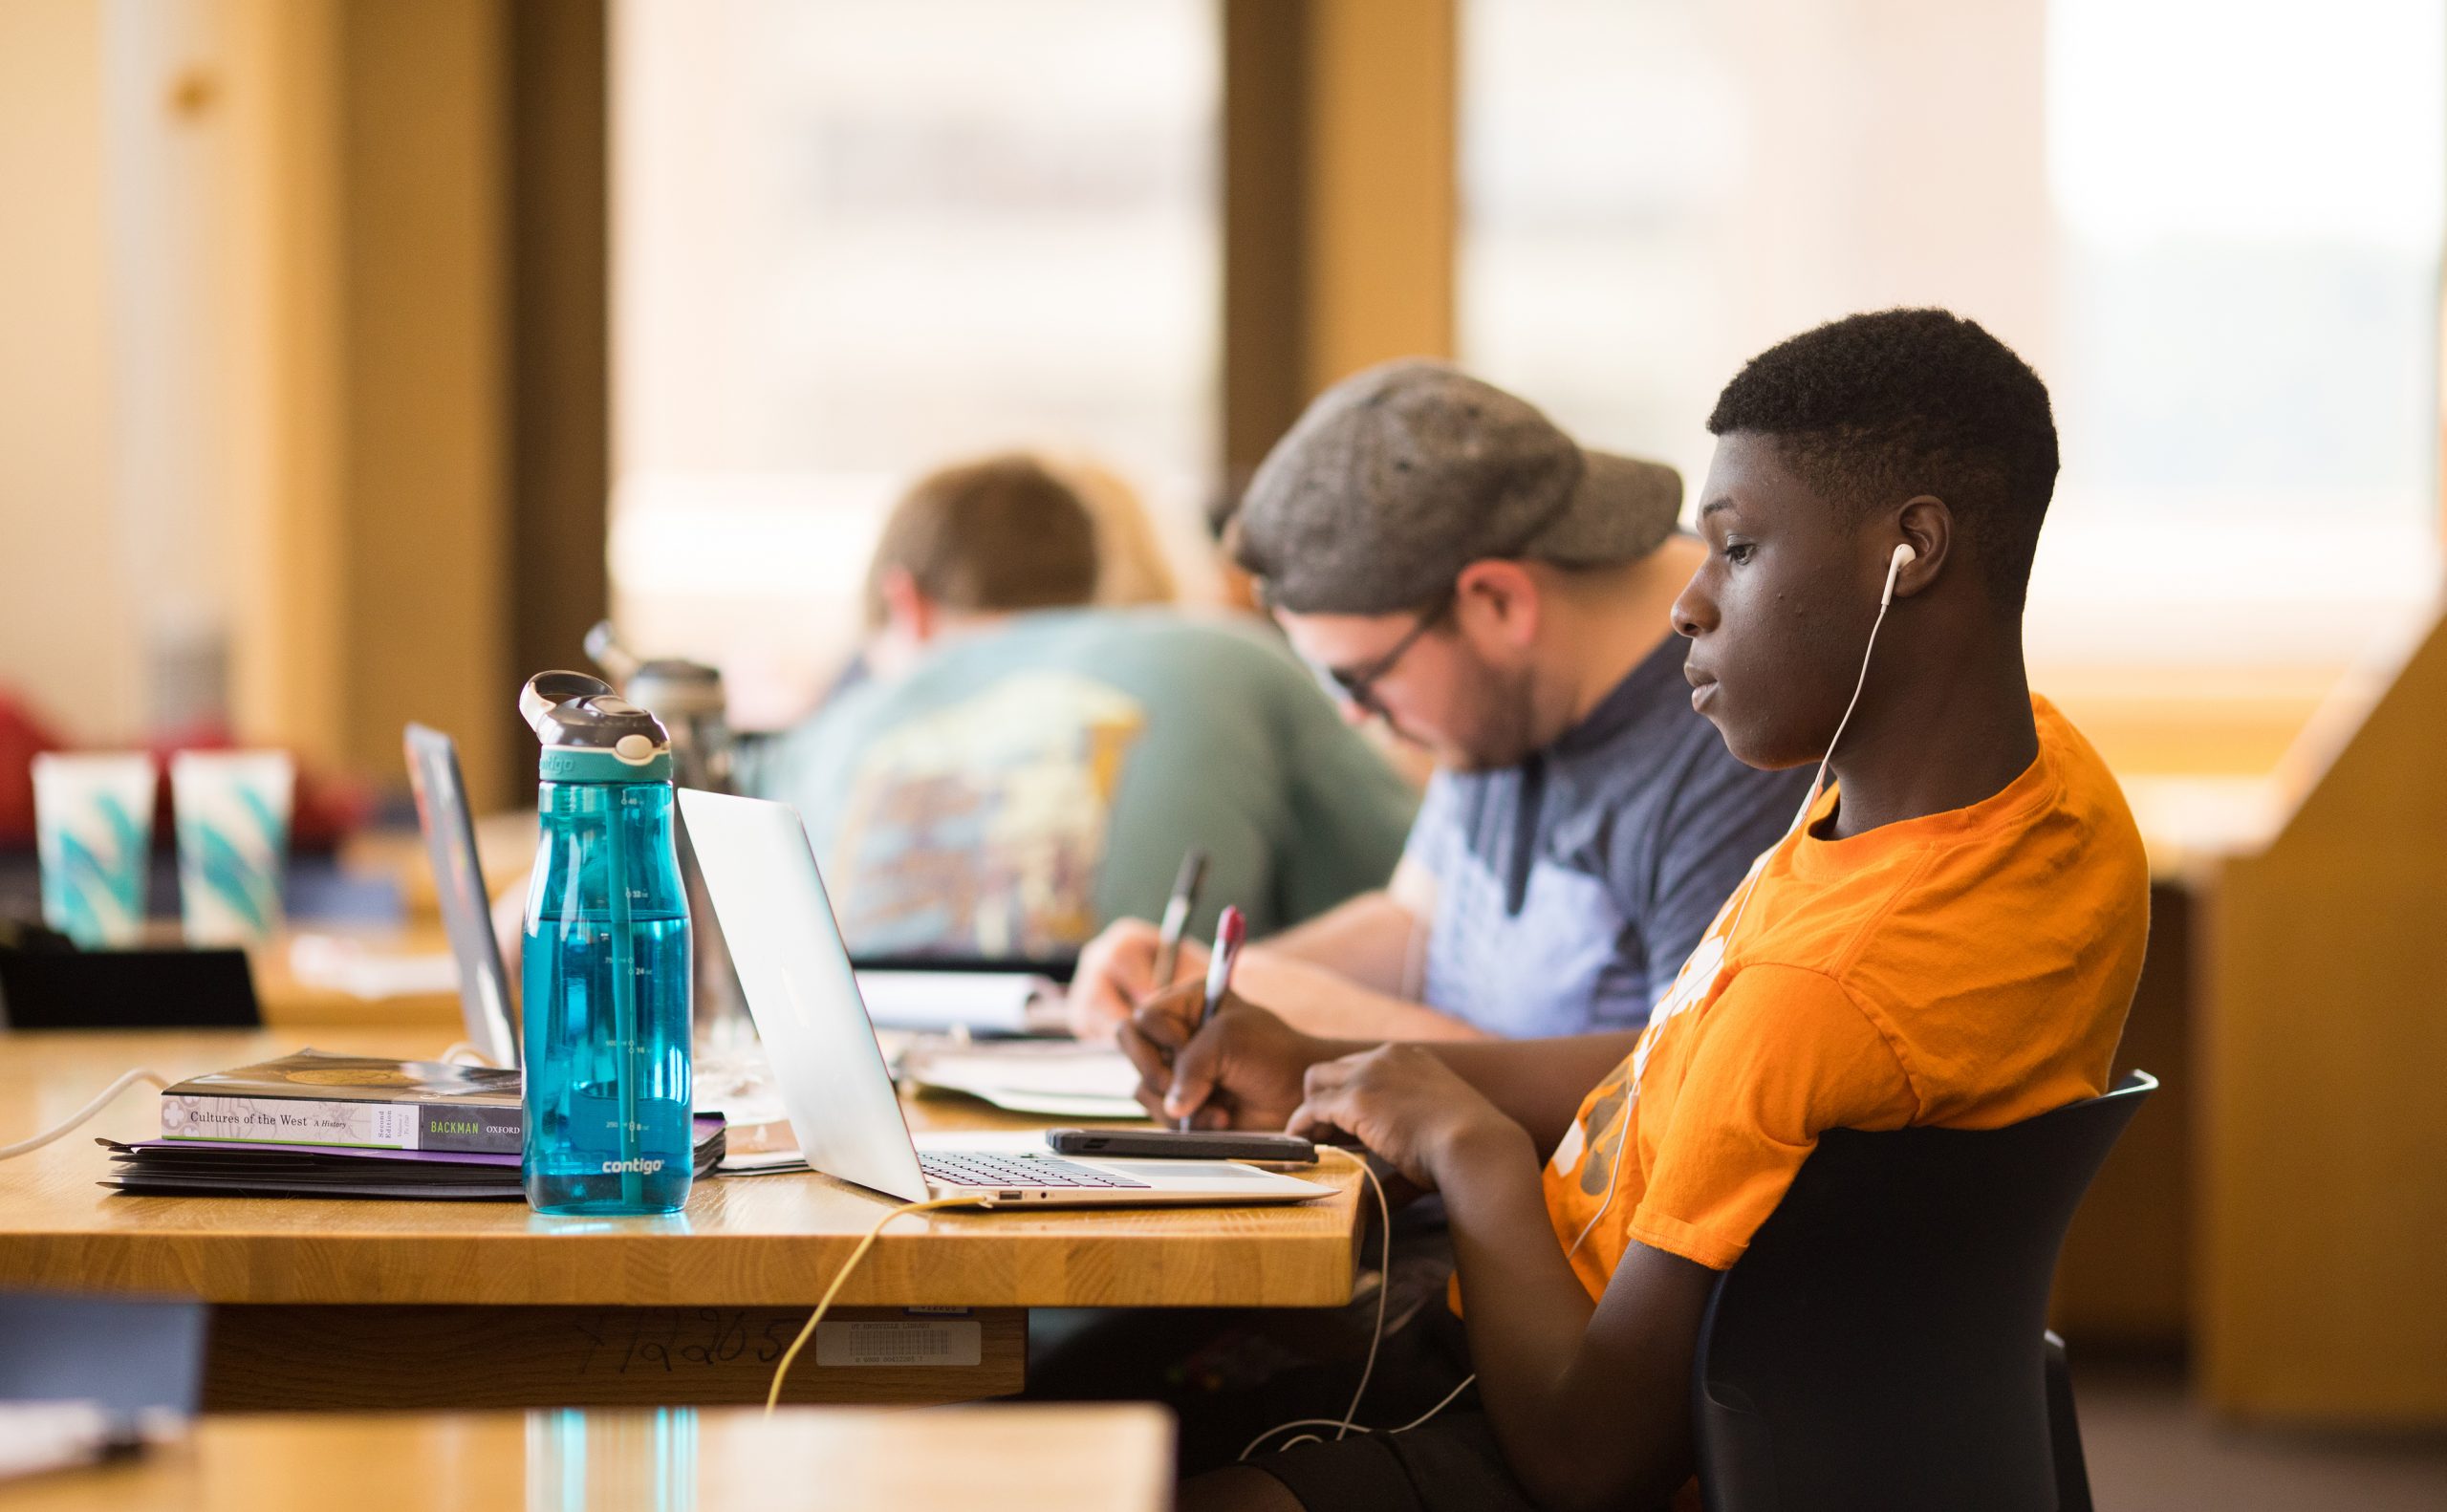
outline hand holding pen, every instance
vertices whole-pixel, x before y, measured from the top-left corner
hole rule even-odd
[[[1184,1043],[1191,1039],[1219,1009],[1229,987],[1232,974],[1246,931],[1244,917],[1236,906],[1226,906],[1222,915],[1209,962],[1200,1013],[1190,1026]],[[1178,1120],[1178,1127],[1185,1131],[1192,1127],[1192,1114],[1184,1113]]]

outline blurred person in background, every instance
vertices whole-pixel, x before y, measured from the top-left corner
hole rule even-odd
[[[1229,524],[1232,547],[1293,645],[1356,721],[1378,720],[1438,766],[1393,882],[1244,955],[1239,979],[1305,1031],[1367,1039],[1562,1036],[1641,1026],[1745,867],[1790,821],[1806,780],[1742,767],[1694,710],[1667,610],[1706,551],[1677,526],[1682,488],[1672,467],[1584,449],[1527,401],[1436,362],[1403,359],[1357,373],[1320,396],[1259,467]],[[1083,956],[1071,996],[1072,1026],[1083,1037],[1104,1036],[1155,988],[1153,911],[1111,926]],[[1203,951],[1182,950],[1179,977],[1203,972]]]
[[[1157,529],[1137,489],[1120,474],[1091,456],[1038,456],[1037,461],[1051,477],[1066,485],[1088,512],[1094,525],[1098,568],[1093,602],[1105,607],[1130,607],[1174,603],[1182,595],[1171,564],[1167,559]]]
[[[1094,539],[1095,576],[1089,595],[1060,602],[1126,607],[1174,603],[1180,595],[1178,582],[1139,494],[1121,475],[1091,457],[1010,454],[1007,462],[1030,461],[1070,493],[1090,516]],[[862,641],[817,697],[807,718],[873,675],[873,639],[892,628],[870,583]]]
[[[1101,608],[1098,518],[1072,485],[1040,461],[1011,454],[948,467],[919,481],[891,512],[869,570],[869,679],[841,691],[800,725],[742,751],[741,790],[794,804],[804,817],[850,947],[861,955],[928,954],[1034,959],[1070,955],[1114,918],[1159,912],[1186,849],[1208,853],[1205,918],[1236,902],[1258,934],[1298,922],[1385,881],[1400,853],[1415,801],[1409,788],[1338,715],[1303,668],[1265,632],[1196,620],[1163,608]]]
[[[1208,544],[1212,547],[1218,581],[1218,598],[1226,608],[1265,618],[1267,610],[1260,598],[1256,580],[1235,558],[1230,545],[1234,523],[1248,483],[1248,470],[1236,468],[1224,487],[1209,496],[1203,513]]]

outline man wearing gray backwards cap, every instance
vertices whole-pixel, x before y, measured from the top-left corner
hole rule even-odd
[[[1694,712],[1667,610],[1706,551],[1677,527],[1681,481],[1670,466],[1583,449],[1529,403],[1443,365],[1413,358],[1362,371],[1320,396],[1257,470],[1234,524],[1234,547],[1295,647],[1356,720],[1375,716],[1439,764],[1393,882],[1243,954],[1235,987],[1314,1034],[1408,1039],[1571,1034],[1640,1025],[1755,856],[1784,832],[1807,784],[1807,771],[1758,772],[1735,761],[1711,724]],[[1124,919],[1084,952],[1071,1002],[1081,1033],[1103,1033],[1155,988],[1153,928]],[[1204,953],[1184,944],[1176,980],[1203,974]]]

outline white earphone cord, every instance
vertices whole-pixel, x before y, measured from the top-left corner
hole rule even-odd
[[[1379,1209],[1382,1242],[1375,1327],[1360,1381],[1343,1419],[1303,1418],[1278,1424],[1256,1436],[1237,1457],[1243,1462],[1276,1435],[1302,1428],[1334,1428],[1337,1441],[1353,1432],[1401,1434],[1423,1425],[1458,1398],[1476,1379],[1475,1372],[1467,1376],[1436,1404],[1409,1422],[1387,1430],[1375,1430],[1356,1422],[1357,1412],[1366,1393],[1383,1338],[1391,1273],[1391,1240],[1390,1206],[1379,1177],[1363,1158],[1351,1156],[1375,1193]],[[1305,1442],[1324,1442],[1320,1435],[1303,1434],[1286,1441],[1280,1448],[1285,1451]]]
[[[1786,831],[1754,866],[1745,880],[1733,917],[1723,933],[1725,958],[1738,932],[1758,881],[1775,853],[1802,827],[1823,792],[1826,773],[1865,688],[1877,637],[1892,602],[1894,590],[1901,569],[1916,559],[1917,552],[1907,543],[1895,548],[1881,593],[1879,607],[1867,640],[1852,694],[1817,768],[1808,794]],[[1606,1196],[1567,1251],[1567,1258],[1575,1256],[1611,1205],[1619,1187],[1624,1155],[1645,1067],[1660,1024],[1653,1019],[1635,1047],[1622,1116]]]

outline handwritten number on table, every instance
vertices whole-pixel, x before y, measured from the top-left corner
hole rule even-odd
[[[751,1337],[747,1310],[706,1307],[694,1309],[627,1309],[600,1312],[573,1325],[588,1347],[575,1373],[585,1376],[607,1351],[617,1349],[620,1354],[611,1372],[624,1376],[634,1369],[660,1369],[667,1374],[682,1364],[709,1368],[726,1365],[752,1352],[756,1365],[772,1365],[786,1350],[802,1320],[785,1314],[768,1319],[757,1336]]]

